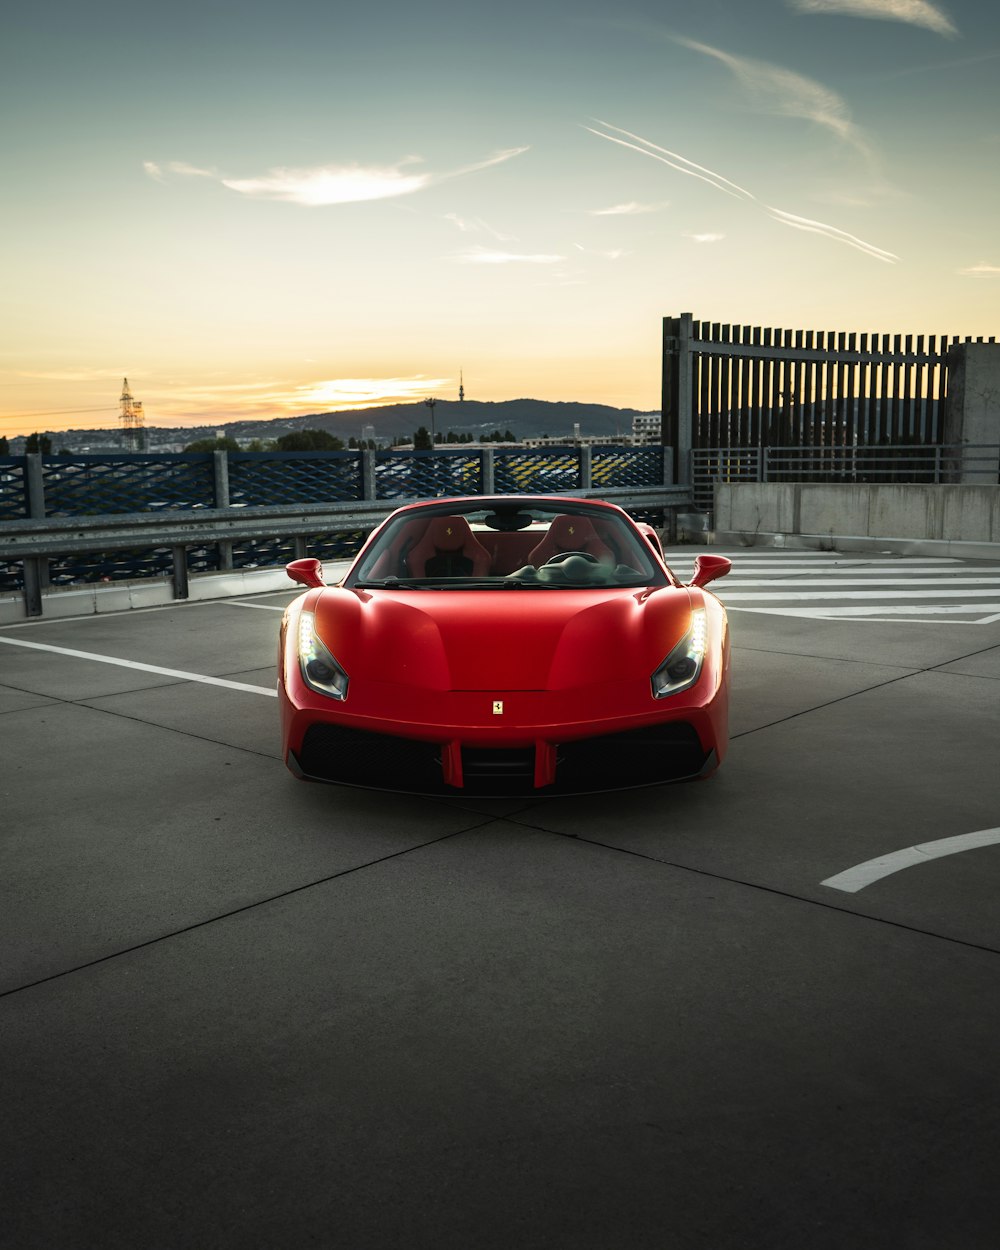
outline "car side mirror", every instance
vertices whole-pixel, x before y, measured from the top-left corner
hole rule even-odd
[[[288,577],[295,582],[311,588],[321,587],[325,585],[322,574],[322,565],[320,560],[316,558],[304,558],[291,562],[285,566]]]
[[[695,562],[694,574],[690,583],[691,586],[703,587],[710,582],[728,574],[732,567],[732,562],[726,557],[705,554],[698,556]]]

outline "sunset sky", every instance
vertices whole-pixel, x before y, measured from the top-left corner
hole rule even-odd
[[[431,396],[456,399],[461,368],[468,398],[577,400],[654,410],[659,406],[661,318],[688,311],[697,319],[791,328],[985,336],[1000,334],[1000,4],[987,0],[700,0],[462,3],[176,0],[172,3],[54,0],[7,11],[0,41],[0,151],[2,155],[0,434],[115,425],[123,375],[152,425],[190,425],[317,412]]]

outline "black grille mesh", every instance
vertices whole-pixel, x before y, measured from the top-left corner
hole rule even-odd
[[[315,779],[374,788],[428,794],[539,797],[552,794],[584,793],[668,782],[698,775],[708,761],[694,728],[683,721],[566,743],[557,746],[556,784],[542,789],[534,789],[534,750],[526,747],[509,750],[462,748],[464,789],[444,785],[440,745],[326,724],[314,725],[307,730],[298,762],[304,774]]]

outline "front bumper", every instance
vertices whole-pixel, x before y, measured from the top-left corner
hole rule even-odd
[[[581,793],[658,784],[707,775],[718,765],[715,749],[706,752],[693,726],[680,720],[652,727],[555,744],[540,741],[523,748],[478,748],[458,744],[457,751],[451,743],[435,743],[358,730],[340,725],[314,724],[306,731],[299,754],[289,751],[287,763],[293,772],[306,779],[421,794],[463,794],[483,797],[536,796]]]
[[[347,701],[335,701],[306,687],[296,665],[289,665],[279,686],[284,760],[297,776],[315,780],[421,794],[540,795],[593,792],[656,784],[709,775],[723,761],[728,743],[728,664],[720,657],[707,660],[699,680],[689,689],[659,701],[651,696],[648,677],[544,690],[438,690],[367,680],[352,687]]]

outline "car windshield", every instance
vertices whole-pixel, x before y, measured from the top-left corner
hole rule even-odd
[[[615,509],[568,500],[539,501],[500,498],[404,509],[377,533],[344,583],[347,588],[548,589],[591,587],[640,587],[664,585],[668,582],[647,541],[624,514]]]

